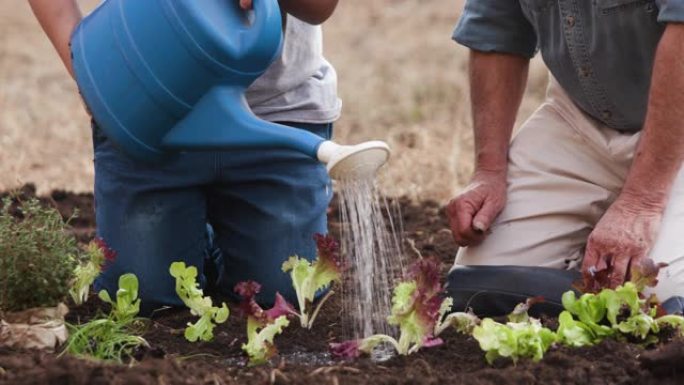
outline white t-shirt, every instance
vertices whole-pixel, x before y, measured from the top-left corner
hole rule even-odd
[[[288,14],[286,21],[283,50],[282,54],[261,77],[254,82],[247,92],[247,100],[254,113],[262,119],[275,122],[317,123],[331,123],[339,118],[342,104],[337,94],[337,75],[331,64],[323,58],[322,31],[321,26],[313,26]]]

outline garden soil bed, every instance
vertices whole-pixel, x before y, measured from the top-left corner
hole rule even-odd
[[[183,337],[184,326],[191,319],[187,311],[169,309],[157,313],[149,323],[145,337],[150,344],[150,349],[140,352],[135,365],[103,364],[75,358],[31,351],[0,350],[0,384],[22,385],[27,384],[157,384],[164,385],[187,384],[316,384],[498,384],[684,384],[684,343],[679,340],[647,351],[636,345],[606,342],[592,348],[574,349],[559,348],[551,350],[542,362],[499,363],[488,366],[474,339],[449,331],[444,334],[445,345],[425,350],[407,358],[399,357],[378,364],[366,359],[348,361],[334,360],[327,352],[327,343],[344,339],[348,329],[341,321],[343,309],[342,298],[337,296],[330,301],[311,332],[292,326],[276,339],[281,355],[269,365],[253,368],[246,367],[240,347],[245,333],[245,323],[235,310],[227,323],[217,326],[215,340],[210,343],[187,343]],[[406,253],[412,258],[432,255],[441,259],[445,273],[451,263],[455,251],[443,212],[436,202],[413,203],[400,198],[399,203],[403,213],[404,234],[407,240]],[[82,242],[94,236],[93,195],[56,191],[41,200],[56,205],[64,217],[70,217],[76,208],[79,212],[78,218],[72,221],[74,232]],[[69,317],[71,322],[87,320],[102,306],[96,299],[81,307],[73,309]],[[335,206],[329,211],[332,231],[338,226]],[[33,195],[35,190],[28,185],[22,190],[25,197]]]

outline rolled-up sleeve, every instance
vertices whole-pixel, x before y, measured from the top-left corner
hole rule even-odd
[[[658,0],[657,5],[658,3],[659,10],[658,21],[664,23],[672,22],[679,23],[684,23],[684,0]]]
[[[461,17],[453,34],[453,39],[457,42],[474,50],[486,52],[495,52],[515,54],[530,58],[534,56],[537,48],[537,38],[533,27],[525,17],[520,6],[519,0],[467,0]],[[680,3],[684,0],[668,0]]]

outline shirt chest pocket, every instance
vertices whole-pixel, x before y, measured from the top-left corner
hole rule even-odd
[[[524,15],[532,24],[538,34],[541,33],[539,24],[545,20],[557,6],[557,0],[520,0],[520,5]]]
[[[523,11],[531,13],[544,12],[549,11],[555,4],[556,0],[520,0],[521,8],[522,6]]]
[[[654,13],[657,9],[655,2],[655,0],[594,0],[594,4],[601,15],[608,15],[626,12],[635,12]]]

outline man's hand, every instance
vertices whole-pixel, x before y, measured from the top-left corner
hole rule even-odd
[[[454,239],[459,246],[473,246],[483,242],[492,224],[505,205],[506,199],[508,159],[508,152],[511,133],[526,84],[529,65],[529,60],[520,56],[506,54],[477,52],[473,50],[470,56],[470,73],[471,97],[475,143],[475,173],[469,186],[447,205],[447,214]]]
[[[252,0],[239,0],[240,7],[244,10],[248,10],[252,9]]]
[[[663,207],[645,205],[637,199],[625,198],[621,196],[611,206],[600,220],[588,239],[582,269],[585,276],[592,276],[602,272],[607,274],[610,289],[622,284],[629,279],[630,270],[639,265],[645,259],[652,248],[662,220]]]
[[[585,277],[601,272],[607,273],[612,288],[629,279],[628,272],[644,259],[652,247],[661,222],[663,211],[668,202],[673,183],[684,163],[684,109],[680,108],[684,102],[684,63],[681,58],[684,53],[684,24],[668,24],[659,44],[655,59],[647,114],[645,123],[632,165],[620,195],[596,226],[588,241],[583,266]]]
[[[474,246],[479,244],[484,240],[492,224],[505,205],[507,183],[505,171],[477,171],[474,175],[470,185],[460,194],[448,203],[447,214],[454,239],[459,246]]]

